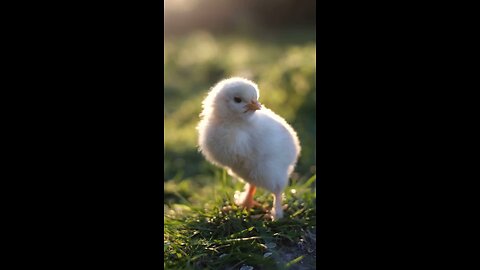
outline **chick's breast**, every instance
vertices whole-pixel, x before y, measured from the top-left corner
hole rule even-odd
[[[223,123],[219,124],[205,120],[200,126],[199,141],[200,150],[209,161],[220,166],[231,168],[239,165],[245,163],[246,158],[253,155],[250,141],[249,134],[244,132],[240,127]]]

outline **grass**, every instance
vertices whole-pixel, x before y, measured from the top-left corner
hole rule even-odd
[[[210,196],[202,196],[203,200],[196,196],[193,203],[182,195],[181,187],[176,190],[166,184],[166,191],[178,196],[181,203],[173,203],[165,206],[164,237],[164,257],[165,269],[239,269],[245,265],[246,270],[250,265],[254,269],[314,269],[316,254],[316,239],[315,174],[306,181],[294,181],[285,191],[284,205],[288,205],[285,211],[285,217],[277,221],[270,221],[256,217],[265,213],[262,209],[255,209],[247,210],[238,208],[232,203],[234,192],[242,189],[243,183],[236,182],[223,172],[217,174],[219,185],[212,185],[207,187],[210,191]],[[255,199],[266,208],[271,209],[272,205],[272,197],[268,192],[259,190]],[[231,206],[233,210],[227,211],[223,210],[223,206]]]
[[[316,55],[315,29],[298,29],[266,32],[258,36],[234,33],[218,37],[206,31],[200,31],[181,36],[165,37],[164,88],[165,107],[164,114],[164,255],[165,269],[256,269],[315,269],[316,213],[315,201],[316,161],[315,145],[316,135],[315,119],[316,101],[315,61]],[[285,218],[275,221],[267,221],[254,217],[265,212],[260,209],[247,210],[237,209],[233,202],[235,191],[242,191],[244,184],[230,177],[222,170],[208,163],[196,149],[197,134],[195,128],[199,120],[202,100],[210,88],[220,80],[232,76],[244,76],[256,82],[260,89],[260,102],[287,120],[297,132],[302,146],[301,155],[285,193]],[[254,198],[267,209],[272,209],[273,196],[260,188]],[[229,205],[233,210],[227,212],[222,209]]]

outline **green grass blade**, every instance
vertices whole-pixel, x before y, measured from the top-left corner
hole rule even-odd
[[[311,185],[316,179],[316,174],[315,174],[302,185],[302,188],[306,188],[311,186]]]
[[[302,260],[305,256],[306,255],[302,255],[293,260],[287,263],[285,267],[288,268],[292,266]]]

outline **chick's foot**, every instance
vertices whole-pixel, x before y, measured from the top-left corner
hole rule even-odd
[[[283,218],[284,214],[284,210],[283,212],[284,207],[282,207],[282,192],[277,192],[279,193],[274,193],[274,200],[272,210],[271,209],[272,220],[277,220]]]
[[[251,184],[246,184],[245,188],[245,192],[241,193],[236,193],[234,197],[235,197],[235,203],[239,206],[249,209],[254,207],[255,206],[260,206],[260,204],[253,199],[256,190],[256,186],[255,186]]]
[[[241,207],[248,209],[250,209],[256,206],[262,206],[258,202],[253,199],[253,196],[249,196],[247,192],[243,192],[235,195],[235,204]]]

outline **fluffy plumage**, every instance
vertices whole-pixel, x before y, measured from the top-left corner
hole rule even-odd
[[[203,102],[203,110],[200,116],[201,120],[197,128],[199,133],[199,149],[208,161],[216,165],[227,169],[230,175],[240,178],[247,182],[245,191],[241,197],[237,198],[236,203],[245,207],[249,208],[257,203],[252,199],[257,186],[272,192],[274,196],[274,203],[272,211],[273,218],[277,219],[283,217],[282,202],[282,193],[288,182],[289,176],[293,170],[300,152],[300,144],[295,131],[284,119],[262,105],[258,102],[259,92],[257,85],[251,81],[241,78],[235,77],[218,82],[211,90]]]

